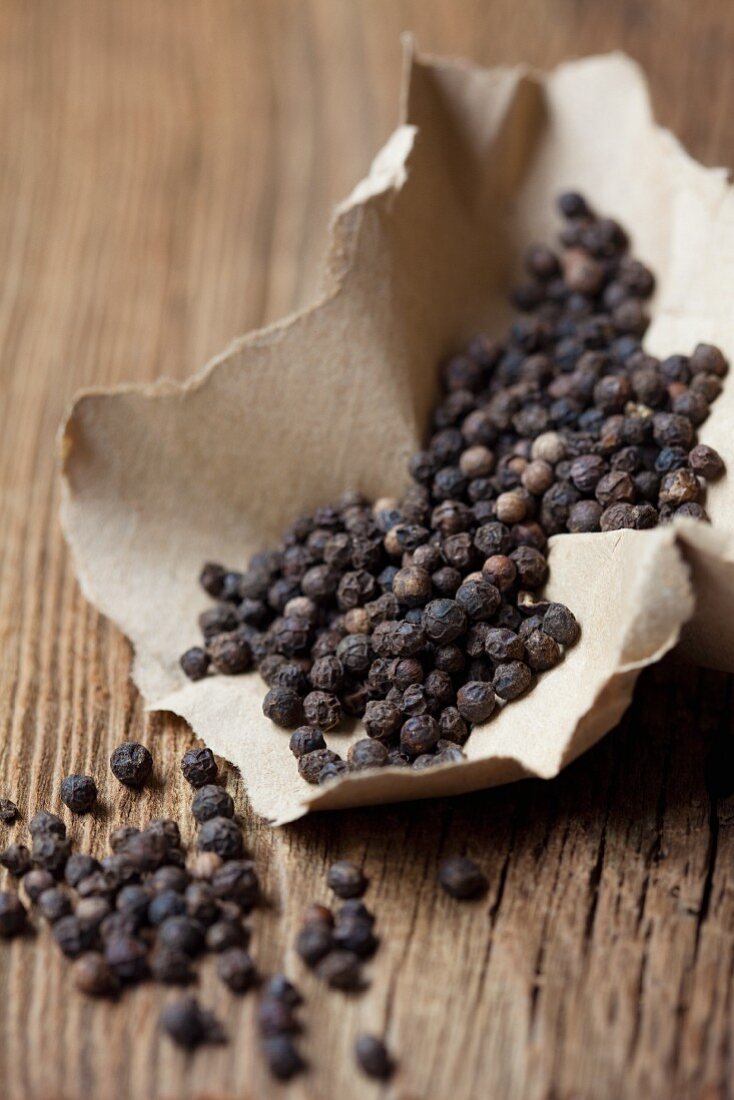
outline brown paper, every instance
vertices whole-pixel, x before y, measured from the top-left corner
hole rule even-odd
[[[299,777],[284,734],[262,716],[263,682],[255,675],[187,682],[177,658],[197,638],[196,615],[209,603],[195,580],[204,559],[242,568],[251,552],[274,543],[294,516],[355,487],[374,497],[399,494],[406,482],[405,459],[419,444],[436,392],[436,361],[470,335],[505,324],[506,296],[526,244],[554,238],[553,198],[562,188],[577,188],[632,231],[635,253],[657,271],[658,282],[647,346],[657,354],[689,350],[702,339],[734,352],[734,203],[723,172],[696,165],[668,133],[653,125],[643,76],[631,60],[615,55],[566,64],[546,75],[519,68],[494,71],[412,57],[408,46],[402,122],[375,161],[369,176],[336,211],[321,297],[313,307],[242,339],[185,384],[169,382],[79,395],[63,431],[63,523],[85,595],[126,633],[135,648],[134,678],[150,708],[180,713],[212,748],[241,768],[255,810],[277,824],[296,819],[305,811],[469,791],[529,775],[550,777],[612,727],[627,706],[638,671],[674,646],[685,623],[686,650],[698,660],[734,669],[734,475],[712,488],[709,500],[714,529],[691,523],[649,531],[554,537],[551,546],[549,595],[570,605],[582,624],[582,640],[532,691],[471,733],[464,762],[417,773],[401,768],[348,777],[325,789],[311,788]],[[734,381],[729,382],[700,435],[727,456],[734,421]],[[329,739],[339,752],[361,734],[358,727]],[[698,599],[696,615],[688,561]]]

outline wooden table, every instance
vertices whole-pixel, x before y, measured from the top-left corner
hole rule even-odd
[[[331,0],[124,0],[4,0],[0,5],[0,254],[2,258],[0,430],[0,793],[15,797],[26,814],[41,806],[58,808],[60,778],[71,770],[91,771],[100,779],[103,811],[70,827],[75,840],[102,850],[112,824],[171,813],[186,821],[188,795],[176,766],[191,734],[171,717],[145,717],[129,680],[130,652],[125,640],[84,603],[59,532],[53,437],[67,401],[79,386],[190,373],[235,335],[308,301],[314,291],[330,208],[360,176],[396,121],[400,30],[413,29],[422,48],[493,63],[523,59],[541,66],[595,50],[628,49],[649,69],[658,114],[705,163],[734,162],[734,8],[723,0],[638,2]],[[313,1070],[285,1091],[269,1082],[256,1049],[252,999],[226,996],[207,966],[200,992],[224,1017],[232,1042],[187,1058],[159,1036],[154,1023],[167,992],[143,986],[116,1004],[91,1004],[78,996],[47,934],[0,948],[0,1096],[13,1100],[242,1098],[284,1095],[315,1100],[385,1096],[430,1100],[619,1100],[626,1097],[722,1099],[734,1095],[734,807],[729,678],[667,665],[642,677],[634,706],[620,728],[555,782],[523,784],[467,798],[324,816],[275,833],[248,817],[243,785],[229,774],[272,905],[255,920],[254,950],[265,972],[283,965],[303,977],[290,949],[301,907],[325,896],[324,869],[338,855],[365,861],[383,940],[368,993],[354,999],[326,993],[303,975],[309,1001],[304,1045]],[[436,892],[438,858],[464,848],[481,859],[492,883],[485,903],[460,906]],[[121,796],[105,765],[112,745],[134,735],[152,745],[159,782],[140,796]],[[386,1091],[355,1076],[350,1046],[360,1029],[385,1030],[402,1066]]]

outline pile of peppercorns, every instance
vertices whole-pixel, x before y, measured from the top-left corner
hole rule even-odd
[[[547,578],[546,543],[551,534],[651,527],[679,515],[704,519],[705,482],[722,474],[724,462],[712,448],[696,443],[696,432],[721,388],[728,364],[719,349],[701,343],[690,356],[674,355],[662,361],[642,351],[641,339],[649,322],[643,304],[655,288],[651,271],[627,255],[628,237],[615,220],[597,217],[580,194],[568,193],[558,199],[565,220],[559,254],[544,246],[531,247],[525,259],[530,280],[514,292],[513,301],[523,312],[502,343],[480,336],[441,366],[445,397],[434,413],[428,446],[409,460],[413,483],[401,499],[370,502],[357,491],[294,522],[277,550],[255,554],[244,573],[207,563],[199,580],[216,604],[199,617],[204,644],[187,650],[180,662],[192,681],[216,672],[231,676],[256,667],[269,687],[262,710],[276,725],[295,729],[290,742],[301,776],[311,783],[325,783],[348,772],[393,765],[420,769],[459,760],[472,727],[530,689],[537,675],[555,666],[580,634],[573,612],[538,595]],[[327,745],[324,735],[338,727],[344,716],[361,718],[367,737],[352,745],[345,761]]]
[[[245,919],[261,898],[255,864],[246,858],[231,796],[217,783],[219,766],[208,747],[188,750],[180,761],[184,777],[195,790],[190,808],[198,826],[196,853],[187,860],[176,821],[155,819],[141,830],[125,825],[110,834],[111,853],[99,860],[88,854],[72,852],[63,819],[47,810],[36,813],[27,824],[33,844],[11,843],[0,854],[0,865],[19,881],[31,912],[15,890],[0,890],[0,938],[12,938],[33,930],[32,912],[46,923],[58,948],[72,961],[75,986],[89,997],[111,997],[148,978],[163,985],[184,986],[195,980],[194,960],[206,953],[217,954],[217,976],[232,993],[243,994],[261,984],[255,963],[248,950],[251,933]],[[301,1027],[295,1012],[303,1000],[297,988],[282,974],[265,981],[256,1015],[263,1053],[272,1075],[285,1081],[306,1068],[295,1039]],[[357,989],[360,964],[378,943],[370,931],[375,919],[360,902],[357,913],[340,912],[331,940],[319,956],[324,978],[333,989]],[[227,1040],[218,1018],[190,995],[165,1005],[159,1023],[173,1041],[187,1049]],[[153,758],[140,742],[124,742],[113,751],[109,766],[120,783],[132,788],[143,788],[153,771]],[[368,1076],[386,1078],[394,1065],[379,1037],[361,1034],[354,1043],[356,1062]],[[61,785],[61,800],[73,814],[94,811],[98,791],[92,776],[67,775]],[[331,866],[326,882],[341,898],[363,893],[367,881],[357,866],[343,860]],[[0,822],[12,826],[20,816],[16,804],[4,798],[0,800]],[[370,935],[359,935],[366,921]]]

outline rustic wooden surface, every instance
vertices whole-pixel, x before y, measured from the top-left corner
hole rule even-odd
[[[400,30],[413,29],[422,48],[493,63],[524,59],[541,66],[588,52],[625,48],[647,65],[658,114],[705,163],[734,163],[733,67],[734,9],[723,0],[636,2],[385,0],[124,1],[1,0],[0,7],[0,415],[0,793],[16,797],[24,813],[58,804],[60,778],[72,768],[93,772],[101,782],[103,810],[93,819],[71,824],[74,839],[102,850],[112,822],[186,813],[188,795],[176,767],[190,733],[170,717],[145,718],[129,680],[130,654],[124,639],[83,602],[58,529],[53,437],[66,403],[80,385],[190,373],[234,335],[305,302],[313,292],[330,208],[358,179],[395,122]],[[225,1018],[233,1041],[187,1059],[158,1036],[154,1021],[167,993],[145,986],[114,1005],[88,1004],[71,990],[68,969],[44,935],[0,949],[0,1096],[12,1100],[307,1097],[313,1100],[385,1096],[429,1100],[619,1100],[627,1097],[721,1099],[734,1095],[734,807],[729,678],[667,666],[644,676],[631,712],[618,730],[553,784],[528,783],[463,799],[326,816],[274,834],[248,817],[242,784],[229,774],[272,905],[256,918],[255,951],[265,972],[285,963],[310,996],[304,1045],[313,1070],[287,1091],[269,1082],[256,1050],[252,999],[225,996],[206,967],[201,993]],[[323,871],[331,858],[348,855],[365,862],[384,943],[372,969],[372,988],[358,999],[323,994],[288,952],[301,907],[324,894]],[[436,892],[438,858],[461,849],[482,859],[492,886],[485,902],[459,906]],[[158,783],[139,796],[121,794],[105,767],[110,748],[126,736],[140,736],[154,748]],[[354,1077],[352,1037],[361,1029],[384,1030],[402,1066],[387,1090]]]

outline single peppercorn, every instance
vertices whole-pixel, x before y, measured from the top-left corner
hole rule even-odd
[[[4,867],[15,877],[25,876],[31,870],[31,853],[25,844],[13,843],[0,853],[0,865]]]
[[[284,1034],[276,1034],[265,1037],[262,1042],[263,1053],[271,1074],[280,1081],[288,1081],[306,1068],[306,1064],[300,1054],[291,1036]]]
[[[490,684],[482,681],[469,681],[460,688],[457,694],[457,708],[461,717],[467,721],[474,724],[486,721],[494,711],[496,703],[494,690]]]
[[[220,1043],[226,1040],[223,1028],[212,1013],[202,1008],[196,998],[189,997],[166,1005],[160,1014],[160,1027],[178,1045],[186,1049],[193,1049],[205,1043]]]
[[[207,675],[211,662],[211,658],[208,652],[199,646],[194,646],[185,651],[180,658],[180,664],[183,671],[187,677],[193,681],[197,681],[202,679]]]
[[[317,976],[328,985],[333,988],[348,991],[353,991],[358,989],[362,986],[363,982],[359,956],[349,951],[339,949],[332,951],[320,960],[316,967]]]
[[[214,782],[217,776],[218,768],[212,751],[207,747],[186,750],[181,760],[181,770],[186,781],[195,789]]]
[[[93,807],[97,798],[97,788],[94,779],[90,776],[76,774],[67,776],[62,782],[60,795],[61,800],[73,813],[82,814],[89,812]]]
[[[15,803],[6,798],[0,798],[0,820],[5,824],[11,824],[16,821],[19,816],[19,810]]]
[[[118,781],[124,785],[135,788],[143,785],[149,777],[153,768],[153,759],[148,749],[140,743],[134,742],[123,742],[114,749],[110,757],[110,766],[113,774]]]
[[[241,832],[237,825],[229,817],[215,816],[205,820],[201,826],[197,840],[197,845],[200,851],[212,851],[225,860],[241,858],[244,848]]]
[[[115,974],[103,954],[97,951],[88,951],[78,957],[73,964],[72,972],[75,985],[79,991],[89,996],[98,997],[108,996],[116,991],[119,983]]]
[[[476,897],[487,889],[487,880],[478,865],[472,860],[462,856],[452,856],[443,861],[439,869],[439,883],[446,892],[453,897],[462,900]]]
[[[274,687],[268,691],[263,702],[263,714],[277,725],[286,728],[297,726],[303,715],[303,704],[300,696],[293,689]]]
[[[379,1080],[387,1080],[394,1072],[394,1064],[383,1041],[374,1035],[364,1034],[355,1039],[354,1052],[356,1061],[361,1070],[369,1077]]]
[[[0,892],[0,937],[7,938],[12,938],[22,933],[26,926],[26,911],[17,893],[5,890]]]
[[[331,890],[339,897],[344,899],[349,898],[361,897],[366,890],[368,880],[360,868],[355,864],[346,860],[340,860],[331,865],[327,874],[327,883]]]
[[[224,950],[220,955],[217,965],[217,973],[219,978],[233,993],[244,993],[253,987],[257,980],[257,971],[254,962],[249,954],[244,948],[235,946]]]
[[[206,784],[197,790],[192,800],[191,811],[197,823],[201,824],[215,817],[234,818],[234,803],[232,798],[223,788],[213,784]]]

